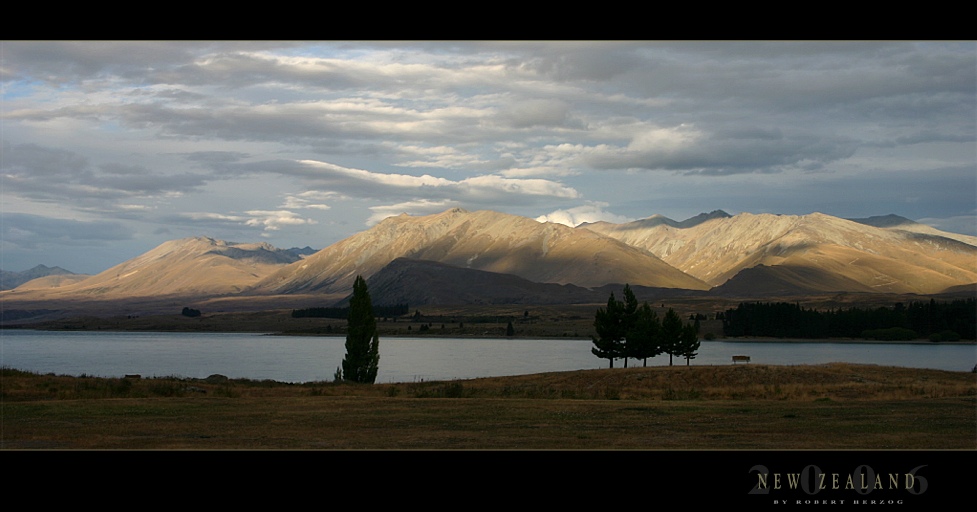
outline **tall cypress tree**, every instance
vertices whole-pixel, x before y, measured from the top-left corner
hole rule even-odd
[[[361,383],[374,383],[377,375],[379,358],[378,349],[378,337],[376,321],[373,315],[372,304],[365,280],[361,276],[357,276],[353,288],[348,317],[348,331],[345,344],[346,355],[342,363],[342,380]],[[337,371],[337,377],[341,376]]]

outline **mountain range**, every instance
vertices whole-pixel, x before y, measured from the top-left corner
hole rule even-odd
[[[734,216],[718,210],[678,222],[659,215],[623,224],[599,222],[572,227],[491,211],[468,211],[457,208],[429,216],[392,216],[366,230],[317,251],[310,249],[279,249],[265,243],[235,243],[201,237],[170,241],[94,276],[41,286],[30,283],[0,293],[4,301],[73,301],[224,298],[237,297],[265,298],[306,296],[337,300],[348,294],[357,275],[367,277],[375,304],[530,304],[589,303],[606,301],[607,289],[627,283],[650,294],[717,294],[744,297],[832,292],[937,294],[951,290],[973,290],[977,279],[977,237],[944,232],[895,215],[848,220],[819,213],[798,216],[742,213]]]
[[[21,272],[0,270],[0,290],[7,290],[16,288],[23,285],[28,282],[38,280],[33,284],[38,285],[44,282],[57,286],[67,281],[76,281],[88,277],[87,275],[75,274],[69,271],[59,267],[50,267],[40,264],[32,268]]]
[[[752,286],[740,284],[742,280],[778,282],[777,291],[835,291],[933,294],[954,286],[977,282],[977,237],[947,233],[894,215],[849,220],[818,213],[806,215],[742,214],[731,216],[719,210],[678,224],[651,218],[623,224],[595,223],[584,227],[655,254],[668,264],[715,287],[726,286],[749,290]]]

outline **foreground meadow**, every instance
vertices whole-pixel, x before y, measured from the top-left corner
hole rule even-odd
[[[14,449],[679,449],[683,450],[746,449],[890,449],[977,450],[977,374],[866,365],[832,364],[805,366],[744,365],[608,369],[438,382],[365,385],[234,380],[213,376],[207,379],[122,379],[41,375],[4,368],[2,372],[2,449]]]

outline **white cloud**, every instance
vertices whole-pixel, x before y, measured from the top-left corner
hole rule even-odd
[[[219,221],[240,222],[244,222],[248,220],[246,217],[209,212],[186,212],[180,215],[187,219],[197,221]]]
[[[634,219],[612,213],[604,210],[610,204],[599,202],[592,202],[588,204],[568,209],[559,210],[540,216],[535,219],[540,222],[550,222],[567,225],[571,227],[575,227],[583,223],[603,221],[613,223],[623,223],[632,221]]]
[[[513,196],[542,196],[558,198],[577,198],[581,195],[575,189],[554,181],[542,179],[523,179],[511,178],[495,175],[479,175],[455,181],[426,174],[421,176],[398,174],[377,173],[359,169],[354,169],[324,162],[302,159],[299,163],[315,170],[309,177],[332,178],[344,178],[352,182],[368,183],[398,189],[434,189],[453,196],[454,199],[485,199],[502,195]],[[337,188],[343,185],[333,183]]]
[[[262,226],[265,231],[277,231],[283,226],[290,226],[310,224],[315,224],[318,222],[309,218],[302,218],[293,212],[285,210],[270,211],[256,210],[246,211],[246,214],[252,217],[244,223],[249,226]]]
[[[322,172],[321,177],[344,177],[354,180],[401,188],[426,186],[437,187],[454,184],[449,180],[428,175],[418,176],[399,174],[389,174],[377,173],[359,169],[348,168],[333,164],[311,160],[300,160],[299,163]]]
[[[280,208],[287,209],[303,209],[330,210],[332,206],[325,204],[312,201],[322,201],[343,198],[340,194],[334,192],[324,191],[307,191],[297,194],[287,194]]]
[[[528,167],[507,169],[499,172],[499,175],[510,178],[523,178],[533,176],[556,176],[563,177],[581,175],[581,171],[565,167],[543,166],[538,167]]]
[[[211,212],[190,212],[182,213],[179,217],[204,225],[209,225],[217,227],[224,226],[241,226],[258,227],[265,231],[278,231],[284,226],[292,226],[317,224],[316,220],[309,218],[303,218],[293,212],[286,210],[251,210],[238,214],[227,214]]]

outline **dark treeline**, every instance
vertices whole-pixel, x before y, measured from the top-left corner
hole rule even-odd
[[[853,308],[822,311],[807,309],[793,303],[742,303],[736,308],[717,315],[723,322],[724,335],[733,337],[744,336],[763,336],[793,338],[865,338],[893,340],[927,338],[933,341],[953,341],[961,339],[977,340],[977,299],[972,298],[948,302],[924,301],[912,301],[908,306],[898,302],[892,307],[881,307],[873,309]]]
[[[291,316],[294,318],[320,318],[347,319],[349,314],[349,307],[314,307],[305,309],[293,310]],[[373,306],[373,313],[375,317],[397,317],[409,313],[409,304],[400,304],[390,306]]]

